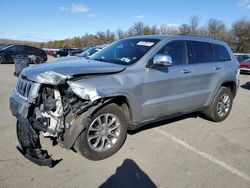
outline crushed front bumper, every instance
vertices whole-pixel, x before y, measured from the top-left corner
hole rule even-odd
[[[19,146],[17,146],[18,151],[31,161],[41,166],[46,166],[53,167],[57,162],[52,159],[51,156],[48,155],[46,150],[42,150],[41,148],[39,136],[39,130],[36,130],[30,123],[28,119],[29,110],[31,106],[31,104],[29,103],[17,93],[16,94],[15,90],[10,98],[10,108],[12,115],[16,117],[17,121],[17,136],[19,144]]]

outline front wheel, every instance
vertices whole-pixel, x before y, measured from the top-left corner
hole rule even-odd
[[[220,122],[226,119],[228,116],[231,110],[233,102],[233,98],[231,90],[225,87],[221,87],[219,90],[212,103],[204,113],[208,119],[209,119],[216,122]]]
[[[76,142],[78,150],[83,156],[91,160],[99,160],[104,159],[112,155],[118,151],[124,142],[126,138],[127,132],[127,121],[125,116],[118,105],[114,104],[110,104],[105,106],[95,113],[92,118],[82,118],[81,123],[86,125],[86,128],[79,137]]]

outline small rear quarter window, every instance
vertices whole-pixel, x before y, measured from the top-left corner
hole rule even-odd
[[[215,58],[215,61],[220,62],[226,61],[230,61],[231,59],[231,58],[227,50],[224,46],[215,44],[212,44]]]

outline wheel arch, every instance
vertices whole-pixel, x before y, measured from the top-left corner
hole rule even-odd
[[[224,82],[223,85],[222,83],[220,87],[228,87],[226,88],[230,89],[231,93],[232,91],[233,98],[235,98],[237,89],[237,86],[235,82],[233,81],[227,81],[229,82]]]
[[[94,114],[100,109],[109,104],[111,104],[113,103],[119,106],[125,115],[129,127],[132,120],[132,112],[130,104],[127,97],[125,96],[120,95],[118,96],[117,96],[101,99],[100,100],[96,105],[89,108],[88,111],[85,112],[78,117],[74,119],[74,124],[69,127],[71,128],[65,129],[65,131],[63,145],[63,147],[70,150],[75,143],[77,139],[80,135],[85,129],[85,125],[82,125],[82,126],[79,124],[82,118],[82,116],[85,121]]]

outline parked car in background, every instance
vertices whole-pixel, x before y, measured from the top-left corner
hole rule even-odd
[[[239,63],[244,61],[250,58],[250,54],[242,54],[244,53],[240,54],[242,53],[236,53],[234,54],[237,59]]]
[[[248,59],[240,63],[240,72],[243,73],[250,73],[250,59]]]
[[[61,57],[68,56],[69,52],[70,49],[64,48],[58,50],[53,52],[53,56],[55,57],[59,57],[57,58]]]
[[[77,56],[78,55],[84,51],[84,49],[77,49],[69,51],[69,56]]]
[[[53,53],[54,51],[50,49],[47,50],[47,55],[53,56]]]
[[[80,49],[72,48],[63,48],[61,49],[60,49],[56,51],[53,52],[53,56],[58,58],[61,57],[70,56],[72,51],[74,53],[76,53],[77,49],[78,50]]]
[[[104,48],[106,45],[101,45],[99,46],[89,47],[84,51],[77,56],[81,57],[88,58],[92,55]]]
[[[41,49],[32,46],[24,45],[7,45],[0,48],[0,64],[3,63],[10,63],[14,62],[13,59],[13,57],[18,55],[25,56],[33,56],[35,57],[33,62],[38,64],[47,61],[47,56],[46,52]]]

